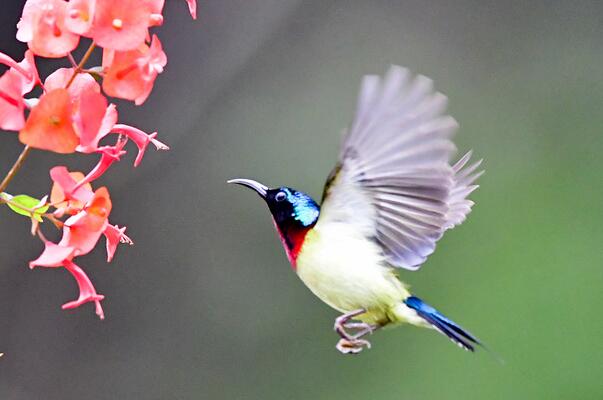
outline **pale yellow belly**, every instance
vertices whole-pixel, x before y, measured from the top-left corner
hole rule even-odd
[[[380,249],[373,241],[368,241],[360,235],[350,231],[349,227],[339,224],[331,224],[327,226],[318,227],[309,232],[297,259],[297,272],[300,278],[315,295],[332,307],[341,312],[350,312],[361,308],[369,311],[357,319],[370,323],[402,322],[403,318],[400,314],[400,308],[407,309],[401,302],[409,295],[408,291],[382,259]]]

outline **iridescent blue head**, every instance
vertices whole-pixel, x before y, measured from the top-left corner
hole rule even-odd
[[[309,195],[291,188],[287,187],[270,188],[256,181],[248,179],[234,179],[227,182],[242,185],[252,189],[264,199],[269,208],[276,226],[279,232],[289,259],[294,264],[306,234],[315,224],[318,219],[320,212],[320,207]]]
[[[236,183],[250,188],[256,191],[266,202],[273,216],[275,221],[279,226],[282,224],[297,225],[300,227],[312,227],[316,222],[320,212],[320,207],[310,196],[304,193],[288,187],[269,188],[259,182],[248,179],[235,179],[227,181],[230,183]]]

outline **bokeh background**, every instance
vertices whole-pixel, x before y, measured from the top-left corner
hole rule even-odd
[[[28,235],[28,222],[7,210],[0,210],[0,352],[0,398],[4,400],[108,399],[603,399],[603,249],[603,40],[603,3],[599,1],[526,1],[200,0],[198,21],[192,22],[183,0],[167,0],[164,26],[159,29],[170,62],[143,107],[120,103],[120,119],[149,131],[157,129],[173,151],[148,154],[142,165],[133,171],[130,157],[101,178],[110,187],[114,204],[112,222],[127,225],[136,246],[120,248],[113,263],[105,264],[102,249],[80,260],[105,298],[106,321],[99,321],[89,306],[66,312],[59,305],[78,296],[76,285],[64,270],[29,270],[26,263],[38,255],[42,244]],[[290,269],[265,207],[251,192],[224,184],[231,177],[253,177],[272,185],[286,184],[318,196],[336,157],[340,133],[350,121],[361,75],[384,72],[394,62],[435,79],[437,89],[450,96],[450,111],[462,125],[455,141],[462,152],[472,147],[488,169],[473,199],[478,203],[466,223],[445,236],[420,273],[402,272],[417,293],[479,336],[506,361],[503,366],[485,352],[466,354],[435,333],[408,327],[380,332],[372,337],[373,349],[355,357],[341,356],[334,348],[337,338],[331,329],[335,313],[312,296]],[[87,156],[63,157],[36,151],[8,190],[40,196],[50,190],[48,168],[61,163],[86,170],[96,161]],[[0,15],[0,49],[20,59],[25,47],[13,38],[23,1],[4,1]],[[22,148],[13,133],[0,136],[0,168],[6,171]],[[38,63],[46,75],[52,64]]]

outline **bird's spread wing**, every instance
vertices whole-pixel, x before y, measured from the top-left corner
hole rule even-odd
[[[457,122],[445,112],[447,101],[445,96],[433,90],[432,81],[424,76],[413,77],[404,67],[392,66],[384,77],[365,76],[361,87],[354,122],[344,138],[338,163],[328,179],[325,188],[319,223],[340,222],[353,224],[364,234],[374,237],[382,247],[387,261],[393,266],[416,270],[434,250],[436,242],[445,231],[463,222],[473,203],[466,198],[478,186],[473,184],[482,171],[477,171],[480,161],[469,165],[470,151],[451,167],[450,160],[456,149],[450,138],[457,129]]]

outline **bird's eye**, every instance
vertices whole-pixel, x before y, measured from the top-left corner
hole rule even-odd
[[[286,198],[286,194],[283,192],[278,192],[275,196],[275,201],[280,202],[284,201]]]

